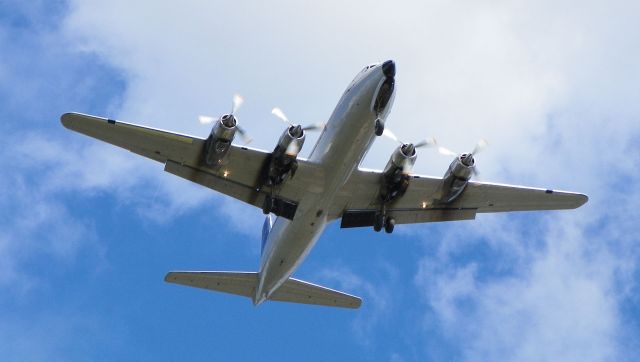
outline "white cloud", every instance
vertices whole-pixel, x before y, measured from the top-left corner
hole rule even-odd
[[[492,259],[473,258],[471,262],[457,262],[454,255],[424,258],[416,281],[423,289],[426,300],[446,333],[461,350],[464,358],[474,360],[498,359],[521,360],[600,360],[619,359],[625,357],[620,348],[632,331],[619,310],[619,305],[626,296],[620,287],[630,285],[628,265],[637,257],[637,248],[628,248],[628,244],[638,241],[631,238],[613,240],[610,234],[591,236],[585,235],[582,224],[568,216],[546,221],[549,230],[537,240],[543,245],[529,247],[525,258],[520,258],[513,273],[493,272],[494,265],[503,262],[499,253],[487,253]],[[442,241],[442,248],[446,248],[445,243],[457,240],[457,235]],[[627,244],[621,250],[617,243]],[[634,255],[626,255],[631,249]]]
[[[355,273],[350,268],[339,265],[331,265],[322,269],[316,279],[320,280],[324,280],[323,285],[328,286],[337,283],[339,290],[349,293],[353,293],[363,298],[363,305],[360,312],[354,320],[352,325],[355,336],[359,342],[368,347],[372,347],[374,343],[374,330],[380,327],[381,323],[388,315],[391,309],[392,302],[392,287],[395,283],[397,278],[397,269],[391,265],[384,263],[377,263],[378,269],[368,275],[377,275],[376,282],[361,277]]]
[[[11,145],[7,152],[12,154],[16,167],[22,173],[29,173],[39,169],[38,179],[43,181],[37,185],[45,195],[65,195],[80,192],[92,197],[106,193],[113,195],[121,203],[135,208],[144,219],[159,223],[166,222],[187,212],[200,208],[211,214],[212,219],[218,215],[225,217],[242,232],[248,235],[255,236],[259,234],[244,227],[249,219],[259,225],[262,218],[262,212],[247,213],[249,206],[238,204],[232,199],[215,193],[210,190],[164,172],[162,164],[143,158],[112,146],[88,140],[75,144],[64,144],[38,133],[21,135],[19,144]],[[247,214],[247,218],[237,219],[239,214]]]
[[[0,208],[6,211],[0,223],[0,286],[10,287],[20,293],[25,292],[39,282],[42,276],[30,271],[25,265],[40,257],[50,258],[62,266],[72,263],[79,252],[87,249],[100,260],[102,251],[90,221],[75,218],[64,204],[55,197],[42,192],[38,185],[27,181],[19,175],[0,178],[0,189],[3,196],[0,202]],[[15,171],[9,167],[8,171]]]

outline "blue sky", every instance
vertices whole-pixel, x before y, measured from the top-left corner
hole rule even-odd
[[[172,2],[20,1],[0,1],[0,126],[3,136],[0,211],[0,352],[10,360],[334,360],[630,360],[639,353],[639,194],[640,94],[639,5],[629,1],[582,1],[519,3],[456,1],[378,3],[325,1],[314,5],[291,1],[233,3],[186,1],[178,7]],[[398,65],[398,95],[388,124],[401,139],[433,137],[454,150],[466,150],[485,137],[491,146],[477,158],[483,180],[579,191],[591,196],[588,204],[576,211],[479,216],[475,221],[398,227],[392,236],[331,225],[295,276],[362,296],[364,306],[356,311],[268,302],[255,309],[247,299],[165,284],[162,279],[168,270],[256,270],[258,263],[262,213],[163,172],[161,165],[68,131],[59,124],[60,114],[74,110],[206,137],[209,129],[197,122],[197,115],[227,113],[233,92],[243,94],[246,103],[237,115],[260,149],[272,149],[283,126],[268,113],[277,105],[293,120],[325,121],[345,87],[366,63],[393,58]],[[451,160],[423,150],[413,171],[433,175],[442,175]],[[379,139],[364,160],[365,167],[382,168],[396,145]]]

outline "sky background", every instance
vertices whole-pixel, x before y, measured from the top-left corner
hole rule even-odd
[[[639,230],[640,176],[640,3],[633,1],[334,1],[166,1],[0,1],[0,160],[0,355],[3,360],[27,361],[84,360],[422,360],[633,360],[640,352]],[[205,137],[211,128],[197,123],[197,115],[229,112],[233,93],[244,95],[245,103],[237,118],[254,139],[253,147],[271,150],[284,126],[269,113],[274,106],[282,107],[292,121],[326,121],[347,84],[365,64],[393,58],[397,65],[397,95],[387,126],[406,142],[433,136],[453,150],[466,151],[483,137],[491,146],[477,157],[481,180],[577,191],[590,195],[590,201],[579,210],[480,216],[474,221],[397,227],[392,236],[366,229],[340,230],[336,223],[329,226],[295,277],[363,296],[363,306],[357,311],[270,302],[255,308],[248,299],[163,283],[163,276],[170,270],[257,270],[262,212],[163,172],[162,165],[64,129],[58,119],[63,112],[78,111]],[[430,175],[443,175],[450,159],[422,149],[413,171]],[[362,165],[382,169],[396,144],[380,138]],[[309,136],[301,156],[307,155],[317,136]]]

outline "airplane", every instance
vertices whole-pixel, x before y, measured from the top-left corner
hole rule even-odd
[[[236,134],[246,135],[234,114],[241,99],[235,97],[232,111],[215,120],[209,136],[205,139],[100,117],[76,113],[62,114],[61,121],[66,128],[112,144],[164,164],[165,171],[214,190],[261,209],[266,216],[262,232],[260,265],[258,272],[194,271],[172,271],[165,276],[166,282],[234,294],[250,298],[255,306],[269,300],[358,309],[363,301],[359,297],[290,277],[307,256],[328,224],[340,218],[341,228],[369,227],[391,233],[396,225],[474,219],[478,213],[570,209],[578,208],[589,200],[586,195],[572,192],[473,181],[476,150],[458,155],[441,147],[444,153],[456,155],[442,178],[412,174],[411,169],[417,158],[416,149],[430,142],[403,143],[396,148],[382,172],[358,167],[375,138],[384,134],[394,137],[384,126],[394,101],[396,66],[392,59],[366,66],[356,76],[344,92],[328,121],[321,127],[321,133],[307,160],[297,156],[305,141],[305,131],[311,128],[290,122],[278,108],[272,112],[289,123],[272,152],[252,148],[232,143]]]

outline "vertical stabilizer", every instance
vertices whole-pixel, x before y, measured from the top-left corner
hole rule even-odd
[[[261,250],[261,255],[263,254],[266,243],[268,239],[269,234],[273,225],[273,219],[272,214],[268,214],[265,219],[265,221],[263,225],[262,233]]]

